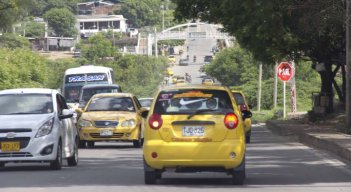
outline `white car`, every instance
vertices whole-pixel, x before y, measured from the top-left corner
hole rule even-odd
[[[26,162],[45,162],[49,163],[52,170],[61,170],[63,158],[66,158],[69,166],[76,166],[78,163],[78,132],[74,123],[73,111],[69,109],[62,95],[57,90],[29,88],[27,89],[13,89],[0,91],[0,167],[4,167],[7,162],[15,162],[19,163]]]

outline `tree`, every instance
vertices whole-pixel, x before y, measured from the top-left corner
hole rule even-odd
[[[27,38],[19,36],[19,35],[12,33],[5,33],[0,36],[0,49],[1,47],[13,49],[20,48],[29,48],[30,43]]]
[[[178,19],[184,19],[199,18],[204,21],[222,24],[225,31],[236,37],[241,46],[252,52],[254,58],[267,64],[272,64],[279,60],[296,60],[302,57],[309,57],[315,63],[323,63],[325,70],[320,72],[321,83],[320,92],[331,97],[330,102],[330,109],[332,109],[333,93],[333,85],[338,89],[336,83],[333,83],[336,72],[332,70],[332,66],[343,67],[345,63],[345,8],[344,1],[332,0],[310,0],[306,1],[280,0],[265,1],[261,0],[255,1],[249,0],[235,0],[231,1],[223,0],[214,1],[208,0],[173,0],[178,5],[175,14]]]
[[[25,24],[25,36],[28,37],[44,37],[45,33],[45,25],[46,24],[33,21],[30,21]]]
[[[64,8],[68,9],[72,12],[74,12],[76,11],[77,3],[81,2],[83,0],[25,0],[27,1],[31,1],[31,5],[29,10],[29,14],[35,16],[41,17],[45,13],[51,9],[54,8]]]
[[[26,11],[28,7],[31,4],[27,1],[15,0],[0,0],[0,31],[8,32],[12,32],[12,25],[17,21],[22,18],[26,15]]]
[[[160,0],[126,0],[123,5],[121,9],[115,11],[115,14],[120,14],[124,16],[124,17],[128,19],[128,23],[132,26],[138,28],[146,26],[153,26],[161,24],[162,20],[161,8],[161,4]]]
[[[5,59],[0,59],[0,64],[1,68],[0,73],[0,90],[5,89],[23,87],[45,87],[49,77],[48,72],[53,70],[47,68],[45,58],[36,53],[34,53],[28,49],[17,49],[13,50],[5,48],[0,48],[0,57]]]
[[[84,57],[88,59],[89,61],[93,61],[95,64],[99,58],[100,59],[107,57],[113,57],[115,52],[114,48],[110,40],[107,39],[103,34],[99,33],[96,34],[88,39],[89,44],[84,46],[83,47],[82,53]]]
[[[56,36],[61,36],[70,37],[74,36],[77,32],[76,28],[75,27],[76,20],[75,16],[71,11],[66,8],[54,8],[47,11],[44,15],[44,17],[48,22],[49,27],[53,28],[54,32]]]

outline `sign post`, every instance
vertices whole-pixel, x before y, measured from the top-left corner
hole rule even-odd
[[[286,116],[286,82],[290,80],[294,75],[294,72],[292,67],[290,63],[288,62],[282,62],[278,65],[277,70],[277,74],[280,80],[283,81],[283,101],[283,117],[285,120]]]

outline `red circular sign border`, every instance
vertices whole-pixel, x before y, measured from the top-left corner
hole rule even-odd
[[[292,66],[289,62],[280,62],[278,66],[277,67],[277,75],[280,80],[283,81],[287,82],[291,80],[294,76],[294,70]],[[279,67],[280,69],[282,65],[286,65],[287,64],[291,70],[291,74],[289,78],[288,79],[284,78],[283,77],[279,75]]]

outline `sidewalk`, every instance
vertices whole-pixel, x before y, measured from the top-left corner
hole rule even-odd
[[[332,124],[322,123],[314,124],[316,123],[305,122],[301,120],[271,120],[266,123],[268,129],[274,133],[283,136],[287,136],[296,140],[304,144],[327,151],[334,154],[350,163],[351,163],[351,135],[344,134],[338,131],[340,128],[338,124]]]

